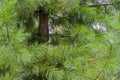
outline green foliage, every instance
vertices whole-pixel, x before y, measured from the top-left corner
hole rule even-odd
[[[119,21],[118,16],[119,18],[119,13],[111,14],[106,15],[103,19],[99,19],[101,15],[103,10],[99,11],[99,15],[97,12],[99,8],[91,8],[77,5],[79,0],[3,0],[1,5],[0,6],[0,80],[119,80],[120,78],[120,49],[119,42],[120,44],[119,36],[120,30],[119,32],[120,26]],[[29,44],[27,40],[31,37],[31,33],[26,31],[26,29],[24,25],[22,25],[19,29],[16,24],[18,21],[18,19],[22,20],[26,22],[28,18],[32,15],[34,11],[38,6],[39,5],[47,5],[45,10],[51,10],[50,12],[55,9],[59,12],[58,8],[62,6],[61,12],[68,14],[68,16],[66,17],[74,18],[77,16],[78,20],[74,19],[73,19],[74,23],[69,23],[69,19],[68,18],[64,20],[62,19],[65,27],[62,28],[65,29],[61,35],[66,36],[61,38],[60,35],[56,35],[52,37],[54,38],[53,43],[48,44],[48,43],[41,44],[35,43]],[[95,19],[97,21],[104,22],[106,25],[106,31],[98,30],[93,29],[90,24],[95,20],[91,20],[91,19]],[[83,22],[78,23],[80,18],[78,18],[78,17],[82,15],[83,17]],[[66,26],[70,24],[72,24],[72,26],[68,27]],[[52,3],[56,3],[55,5],[51,6]],[[75,14],[73,11],[76,7]],[[29,20],[28,23],[29,25]]]

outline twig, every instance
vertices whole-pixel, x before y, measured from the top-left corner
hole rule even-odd
[[[10,40],[10,36],[8,26],[7,28],[7,36],[8,40]]]
[[[104,71],[103,69],[102,71],[100,71],[96,78],[93,80],[97,80],[99,77]]]

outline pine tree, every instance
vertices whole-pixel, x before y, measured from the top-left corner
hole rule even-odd
[[[120,65],[119,42],[119,32],[120,27],[119,20],[119,6],[119,2],[112,1],[107,3],[102,3],[98,1],[92,0],[64,0],[2,0],[2,4],[0,6],[0,80],[120,80],[120,73],[119,69]],[[42,44],[34,43],[30,44],[28,41],[34,31],[38,30],[38,29],[36,24],[39,16],[40,21],[39,25],[41,25],[39,30],[43,30],[39,34],[39,35],[43,32],[44,36],[48,35],[48,31],[47,33],[49,19],[52,19],[53,23],[52,23],[56,28],[62,26],[62,32],[58,35],[53,36],[54,40],[58,42],[55,46],[55,44],[40,43]],[[46,42],[47,40],[42,40],[42,42]],[[42,37],[43,36],[39,36],[41,41]],[[43,28],[42,23],[45,23]]]

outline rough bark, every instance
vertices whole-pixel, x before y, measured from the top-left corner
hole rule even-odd
[[[43,11],[40,10],[39,13],[39,40],[40,44],[42,42],[47,42],[49,39],[49,35],[48,22],[48,14]]]

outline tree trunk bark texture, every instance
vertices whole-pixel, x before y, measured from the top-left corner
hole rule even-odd
[[[39,43],[44,43],[48,41],[49,39],[49,34],[48,21],[48,14],[43,11],[39,11]]]

